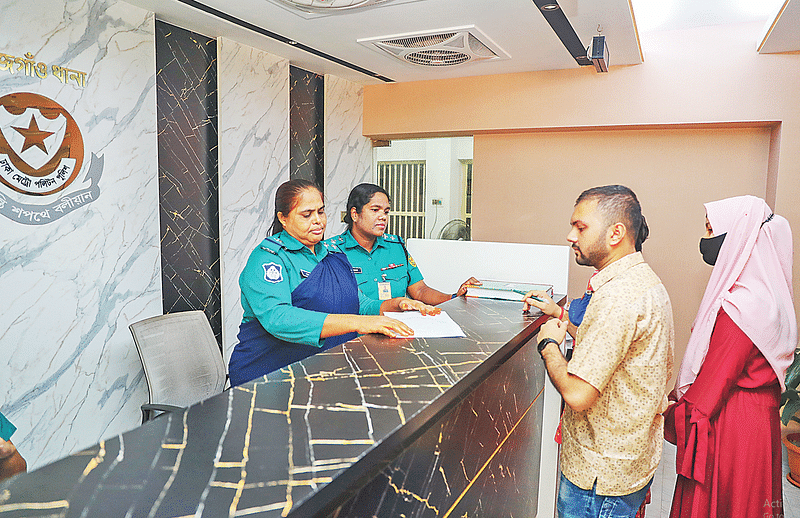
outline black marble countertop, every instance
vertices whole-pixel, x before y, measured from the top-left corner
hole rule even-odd
[[[159,418],[122,435],[0,484],[0,516],[149,516],[154,517],[209,516],[314,516],[342,503],[341,495],[358,489],[387,464],[441,415],[462,399],[531,339],[545,319],[540,313],[523,316],[518,302],[457,298],[440,306],[463,328],[467,338],[391,339],[376,335],[367,335],[319,354],[190,407],[187,411]]]

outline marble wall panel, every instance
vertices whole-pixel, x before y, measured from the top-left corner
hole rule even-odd
[[[302,178],[316,183],[320,188],[324,190],[324,171],[323,167],[324,155],[323,149],[324,145],[324,77],[296,67],[290,67],[290,178]]]
[[[222,257],[223,342],[227,360],[235,343],[242,316],[238,278],[250,253],[269,232],[274,212],[274,197],[277,187],[289,178],[289,61],[224,38],[218,40],[219,136],[220,206]]]
[[[219,343],[222,339],[220,279],[219,209],[217,159],[217,61],[215,40],[157,20],[156,35],[159,187],[161,238],[162,285],[164,314],[190,310],[204,310]]]
[[[325,183],[324,190],[328,222],[326,237],[338,235],[345,230],[346,226],[341,220],[341,212],[346,210],[346,203],[350,190],[361,182],[372,182],[372,148],[370,139],[362,136],[363,86],[331,75],[326,75],[324,88],[325,92],[325,138],[324,155]]]
[[[0,52],[24,59],[27,52],[46,68],[0,69],[0,96],[27,91],[52,99],[70,113],[83,137],[84,163],[74,182],[58,193],[32,197],[0,185],[0,290],[4,295],[0,320],[0,346],[4,359],[3,382],[0,386],[0,410],[19,427],[13,438],[31,469],[138,425],[138,406],[147,398],[141,366],[128,329],[129,323],[161,312],[155,98],[154,15],[122,2],[95,0],[6,0],[0,4]],[[14,135],[8,112],[0,108],[4,135]],[[40,150],[50,152],[54,141],[44,138]],[[68,73],[65,77],[55,65],[86,74]],[[39,123],[50,124],[33,112]]]

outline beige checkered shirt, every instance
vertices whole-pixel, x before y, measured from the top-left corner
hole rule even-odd
[[[588,411],[576,412],[567,406],[563,418],[563,441],[560,461],[563,475],[579,488],[590,490],[596,480],[598,494],[617,496],[629,494],[643,488],[654,474],[661,456],[663,437],[663,418],[661,414],[667,407],[666,395],[672,372],[674,339],[672,308],[667,292],[660,280],[637,251],[606,266],[592,278],[591,283],[594,293],[576,335],[576,346],[567,370],[594,386],[601,395]]]

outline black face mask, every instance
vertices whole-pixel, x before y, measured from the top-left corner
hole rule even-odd
[[[726,233],[710,238],[701,238],[699,247],[704,261],[713,267],[715,264],[725,237]]]

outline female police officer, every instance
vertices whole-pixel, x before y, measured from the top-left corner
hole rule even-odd
[[[391,298],[405,295],[428,304],[435,305],[466,293],[468,284],[481,284],[474,277],[463,283],[457,292],[452,295],[443,293],[426,285],[421,274],[412,257],[408,253],[400,236],[385,233],[390,207],[389,194],[380,186],[368,183],[362,183],[353,188],[349,195],[345,221],[348,225],[348,230],[336,237],[330,239],[326,242],[338,247],[344,251],[353,267],[361,291],[372,299],[387,300]]]
[[[230,384],[235,386],[352,339],[359,333],[380,333],[394,337],[410,336],[414,332],[402,322],[377,314],[385,311],[418,310],[424,314],[435,314],[441,310],[403,297],[382,302],[370,299],[359,292],[351,267],[345,255],[334,246],[321,244],[326,224],[322,195],[313,183],[303,180],[290,180],[279,187],[276,194],[275,215],[271,234],[251,254],[240,278],[244,315],[236,345],[229,363]]]

